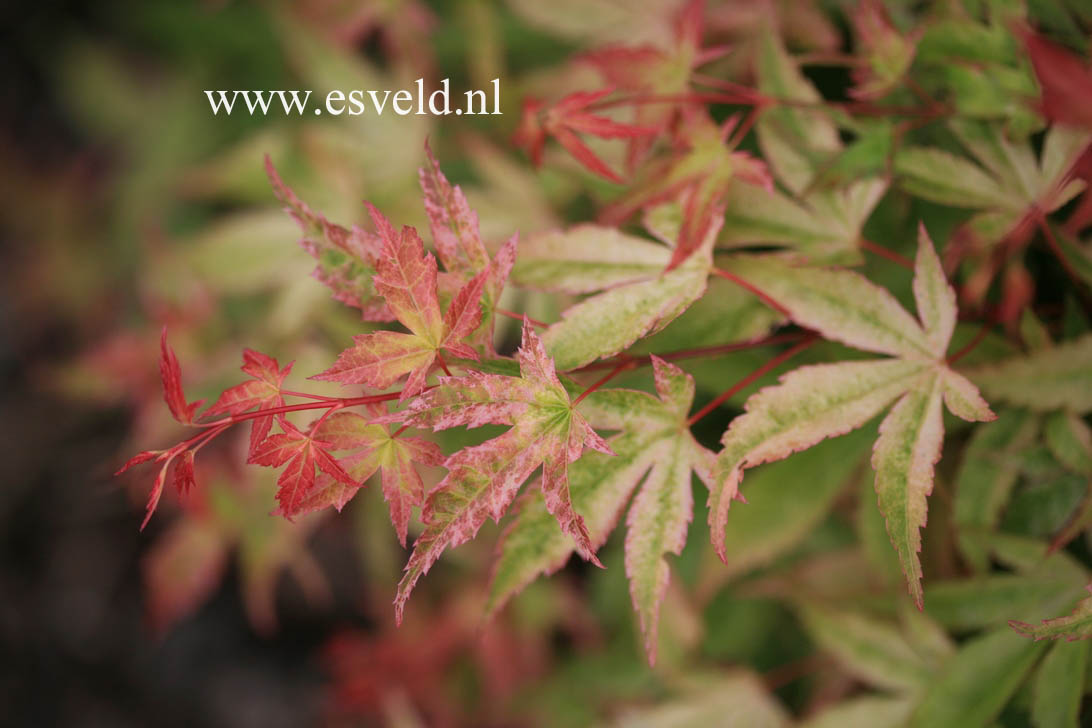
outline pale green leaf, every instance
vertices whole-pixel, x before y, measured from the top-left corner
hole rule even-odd
[[[958,531],[958,542],[965,559],[977,571],[985,571],[989,565],[983,536],[998,526],[1003,508],[1019,476],[1020,469],[1017,454],[1034,441],[1038,432],[1038,423],[1035,417],[1023,410],[1006,410],[993,422],[977,428],[965,450],[956,481],[953,515]]]
[[[872,463],[876,473],[875,485],[880,509],[885,518],[888,532],[906,575],[910,594],[920,609],[922,604],[921,569],[918,553],[921,548],[920,528],[925,525],[927,510],[926,498],[932,492],[935,464],[940,458],[944,432],[942,414],[942,398],[939,381],[935,377],[930,383],[907,392],[891,411],[880,426],[880,435],[874,447]]]
[[[956,416],[967,421],[989,422],[997,418],[974,384],[964,376],[947,367],[942,367],[941,372],[941,378],[943,386],[943,396],[946,407]]]
[[[744,468],[787,457],[792,453],[809,447],[826,438],[846,433],[865,423],[906,390],[924,371],[926,364],[901,360],[882,360],[806,366],[785,375],[778,386],[763,389],[747,400],[745,414],[734,419],[722,439],[724,447],[717,459],[717,481],[722,485],[711,492],[709,520],[714,547],[723,560],[728,560],[723,550],[726,519],[731,499],[736,497]]]
[[[1083,641],[1074,643],[1058,642],[1053,645],[1039,667],[1033,686],[1032,721],[1036,728],[1075,728],[1079,725],[1080,709],[1085,686],[1085,678],[1088,660],[1089,644]]]
[[[696,472],[709,483],[714,455],[697,444],[685,423],[695,394],[692,378],[674,366],[654,357],[653,362],[658,399],[642,393],[623,390],[598,390],[583,401],[581,410],[598,428],[623,430],[609,442],[616,455],[606,458],[589,452],[569,468],[570,491],[576,511],[582,513],[595,548],[605,541],[632,490],[644,480],[628,514],[625,565],[634,606],[637,611],[650,663],[655,662],[659,611],[671,573],[665,554],[681,554],[692,512],[691,472]],[[529,497],[503,539],[491,589],[488,610],[492,611],[539,574],[553,572],[567,560],[573,546],[548,532],[549,515],[539,497]]]
[[[932,671],[895,625],[881,621],[857,612],[800,605],[799,610],[808,633],[818,646],[833,655],[844,668],[858,678],[871,685],[896,691],[915,692],[923,690],[931,681]]]
[[[908,357],[933,358],[931,345],[920,325],[895,299],[889,292],[855,272],[843,270],[827,270],[794,265],[776,256],[741,256],[731,258],[725,268],[767,294],[785,308],[796,323],[819,332],[825,337],[867,351]]]
[[[652,279],[615,288],[592,297],[566,310],[561,321],[550,326],[542,337],[548,351],[555,360],[558,370],[570,370],[624,350],[640,338],[660,330],[676,318],[705,292],[708,269],[688,264],[701,256],[695,255],[684,265],[670,272]]]
[[[638,616],[650,664],[654,663],[657,650],[657,628],[660,608],[670,576],[670,567],[663,557],[669,553],[680,555],[685,544],[687,528],[693,515],[693,500],[691,486],[693,447],[688,438],[677,437],[666,441],[652,451],[652,466],[629,511],[625,547],[625,566],[635,610]]]
[[[866,696],[849,699],[826,709],[800,724],[800,728],[902,728],[914,707],[914,700],[906,697],[892,697]]]
[[[852,476],[862,464],[868,451],[871,433],[866,429],[820,443],[782,462],[772,463],[757,469],[749,475],[746,491],[747,506],[729,510],[725,523],[726,576],[731,576],[768,563],[804,539],[829,511],[838,495],[845,490]],[[884,537],[884,548],[891,550]]]
[[[1060,343],[1050,349],[1037,351],[1005,360],[999,363],[980,367],[966,374],[991,398],[1039,411],[1063,409],[1079,414],[1092,410],[1092,334]]]
[[[724,226],[717,244],[722,247],[734,247],[757,244],[778,245],[790,248],[817,263],[855,264],[862,260],[858,245],[862,226],[886,190],[886,182],[881,179],[858,181],[843,189],[815,191],[802,201],[797,201],[779,192],[770,192],[751,184],[735,183],[728,194]]]
[[[1004,574],[992,574],[987,576],[956,580],[931,582],[926,613],[949,629],[960,630],[976,629],[999,624],[1014,617],[1025,620],[1041,619],[1068,608],[1083,592],[1083,586],[1068,579],[1051,576]]]
[[[756,126],[759,145],[767,162],[780,182],[797,195],[802,194],[811,184],[821,166],[842,149],[837,129],[826,112],[820,109],[805,109],[773,104],[762,112]],[[759,37],[756,59],[756,72],[759,90],[771,98],[819,104],[823,98],[799,70],[782,45],[779,36],[766,26]]]
[[[964,644],[959,651],[931,681],[929,689],[909,721],[910,728],[936,728],[942,726],[969,728],[988,725],[999,713],[1019,686],[1041,652],[1042,648],[1031,642],[1021,640],[1009,630],[1001,629],[984,635]]]
[[[897,152],[895,158],[895,172],[899,176],[901,186],[913,195],[944,205],[974,209],[995,209],[1018,210],[1023,208],[1025,202],[1012,191],[1004,189],[994,177],[972,162],[938,149],[918,147],[908,147]]]
[[[1044,425],[1045,442],[1053,455],[1064,467],[1077,474],[1092,476],[1092,430],[1085,421],[1069,412],[1060,411],[1052,413],[1046,417]]]
[[[955,291],[948,282],[932,242],[924,226],[919,225],[919,242],[914,271],[913,290],[918,314],[935,357],[943,358],[955,327],[957,312]]]
[[[665,268],[672,254],[669,248],[645,239],[623,233],[614,228],[588,224],[534,236],[521,241],[511,279],[516,284],[540,290],[573,293],[587,293],[655,277]]]
[[[652,707],[624,711],[614,725],[620,728],[704,728],[708,726],[730,726],[734,728],[779,728],[790,725],[789,715],[756,675],[741,671],[731,671],[688,687],[679,697]],[[696,683],[700,682],[691,677],[687,682]]]

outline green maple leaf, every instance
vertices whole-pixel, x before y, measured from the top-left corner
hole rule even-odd
[[[910,593],[920,608],[922,603],[919,530],[926,520],[926,498],[932,490],[934,465],[940,456],[943,437],[942,404],[962,419],[984,421],[995,417],[972,383],[946,365],[945,356],[956,321],[955,293],[945,279],[933,245],[921,228],[913,288],[921,323],[904,310],[888,292],[854,272],[796,267],[770,256],[740,256],[730,269],[781,303],[793,321],[830,339],[864,350],[891,356],[885,359],[804,366],[784,376],[779,385],[761,390],[747,401],[745,414],[734,419],[722,439],[724,447],[717,459],[717,487],[711,491],[709,519],[714,548],[725,561],[724,541],[725,523],[731,500],[739,498],[744,468],[784,458],[822,440],[860,427],[895,401],[895,405],[882,423],[871,461],[876,472],[875,488],[891,540],[907,578]]]
[[[570,486],[574,503],[584,515],[593,544],[597,546],[606,540],[633,492],[637,491],[628,512],[625,546],[625,566],[634,607],[638,615],[650,664],[656,660],[658,612],[671,574],[666,554],[681,555],[693,510],[691,483],[693,472],[710,485],[714,454],[698,444],[690,434],[687,418],[694,396],[694,380],[675,366],[653,356],[657,397],[631,390],[607,390],[594,393],[583,402],[583,410],[593,426],[621,431],[609,441],[615,457],[589,453],[570,467]],[[492,613],[539,574],[555,572],[572,555],[572,544],[555,532],[542,497],[531,493],[524,502],[515,521],[505,534],[492,581],[488,610]]]
[[[883,177],[854,174],[854,181],[837,187],[820,184],[840,162],[850,163],[836,127],[827,111],[773,104],[762,112],[755,128],[764,159],[785,192],[760,189],[752,185],[733,184],[727,196],[725,222],[717,244],[723,246],[773,244],[794,249],[814,261],[849,264],[862,262],[859,247],[861,228],[889,186]],[[799,103],[820,105],[823,99],[813,85],[805,78],[776,35],[767,30],[759,38],[756,62],[759,90],[773,97]],[[887,150],[881,145],[875,150],[862,146],[866,159],[852,161],[879,171],[886,165]]]

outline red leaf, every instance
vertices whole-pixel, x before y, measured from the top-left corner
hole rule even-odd
[[[194,467],[194,454],[193,450],[186,450],[182,455],[180,460],[175,463],[174,474],[174,484],[177,492],[181,495],[187,494],[190,490],[196,486]]]
[[[278,489],[276,497],[280,505],[279,512],[290,519],[297,514],[306,497],[315,486],[315,466],[314,451],[309,440],[305,440],[302,446],[296,450],[295,454],[290,460],[278,479]]]
[[[555,139],[579,162],[589,170],[610,181],[619,184],[623,183],[623,179],[607,165],[569,129],[564,127],[559,127],[554,132]]]
[[[143,531],[157,507],[161,497],[166,477],[167,468],[171,462],[169,458],[163,465],[156,477],[146,505],[146,515],[140,526],[140,530]]]
[[[307,437],[294,427],[285,422],[290,428],[289,432],[271,435],[261,443],[259,447],[253,452],[248,460],[249,463],[272,467],[280,467],[298,454],[308,442]]]
[[[289,362],[282,370],[277,360],[259,352],[249,349],[244,349],[242,371],[255,379],[240,384],[225,390],[218,399],[204,414],[209,415],[227,413],[233,415],[240,414],[254,407],[262,409],[279,407],[284,405],[281,389],[284,380],[291,370],[294,362]],[[251,426],[250,444],[248,453],[253,454],[272,428],[273,415],[255,418]]]
[[[443,346],[454,351],[453,346],[457,346],[461,340],[473,333],[481,323],[482,313],[480,303],[483,291],[490,273],[488,268],[480,273],[460,289],[449,306],[444,318],[446,333]],[[476,353],[469,348],[469,358],[478,359]],[[467,353],[459,350],[458,355],[467,357]]]
[[[199,400],[192,403],[187,403],[182,387],[180,366],[174,351],[167,343],[167,329],[165,325],[162,330],[161,341],[161,349],[160,370],[164,391],[164,398],[175,419],[184,424],[193,424],[196,413],[205,400]]]
[[[1092,127],[1092,69],[1077,55],[1049,41],[1042,36],[1027,29],[1022,29],[1021,33],[1042,91],[1040,110],[1049,120],[1085,127]]]
[[[344,484],[351,487],[358,487],[361,483],[346,472],[337,459],[330,455],[328,451],[312,440],[311,445],[314,452],[315,461],[319,469],[323,472]]]
[[[142,451],[133,457],[114,473],[115,476],[123,473],[133,467],[152,460],[163,454],[163,451]]]
[[[622,183],[621,178],[580,140],[576,132],[586,133],[603,138],[636,138],[654,134],[660,131],[658,127],[632,125],[587,112],[588,107],[610,94],[613,88],[575,92],[563,98],[543,114],[541,102],[527,100],[524,104],[523,117],[515,138],[516,144],[526,148],[536,165],[540,163],[542,148],[547,134],[554,136],[562,146],[589,170],[615,183]]]
[[[489,265],[488,254],[481,239],[478,216],[470,207],[460,187],[450,185],[426,140],[425,149],[429,164],[419,170],[419,178],[435,247],[446,269],[450,272],[480,271]]]

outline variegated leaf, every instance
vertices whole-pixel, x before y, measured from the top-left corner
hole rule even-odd
[[[611,450],[572,406],[569,395],[555,373],[553,363],[528,321],[524,323],[522,345],[519,351],[520,378],[476,372],[464,377],[448,377],[416,400],[398,417],[408,423],[438,430],[463,425],[474,427],[488,423],[513,425],[506,433],[475,446],[462,449],[447,459],[448,474],[431,493],[421,515],[426,528],[416,542],[395,600],[398,619],[417,580],[427,572],[446,548],[457,546],[474,537],[487,517],[498,521],[515,497],[521,485],[540,465],[543,469],[542,488],[546,508],[573,539],[582,556],[599,564],[583,518],[573,510],[568,479],[568,468],[587,447],[611,454]]]
[[[918,607],[922,608],[921,568],[918,556],[921,546],[920,528],[925,525],[927,507],[926,500],[933,487],[935,464],[940,458],[943,439],[942,396],[938,377],[932,376],[929,381],[907,392],[894,407],[880,426],[880,435],[875,445],[872,462],[876,475],[875,485],[880,509],[886,520],[888,532],[907,578],[910,593]]]

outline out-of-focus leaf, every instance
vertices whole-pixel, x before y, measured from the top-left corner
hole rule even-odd
[[[877,620],[860,613],[842,610],[825,609],[817,606],[801,605],[799,609],[806,627],[813,640],[822,648],[833,655],[850,673],[870,684],[882,688],[913,693],[921,691],[932,681],[932,667],[925,662],[895,625]]]
[[[1088,660],[1089,644],[1083,641],[1072,643],[1058,641],[1054,644],[1038,668],[1033,687],[1032,720],[1036,728],[1076,728],[1079,724],[1081,702],[1085,689],[1085,676]]]
[[[1050,349],[1019,356],[967,372],[968,377],[982,388],[987,397],[1038,411],[1064,409],[1080,415],[1092,409],[1092,335],[1086,335],[1078,339],[1062,342]]]
[[[1087,597],[1079,602],[1071,614],[1063,617],[1042,620],[1040,624],[1032,624],[1023,621],[1011,620],[1010,625],[1021,634],[1031,637],[1036,641],[1047,639],[1055,640],[1063,638],[1069,641],[1089,639],[1092,635],[1092,597]]]
[[[958,630],[976,629],[998,624],[1014,617],[1025,619],[1040,619],[1065,608],[1078,598],[1084,589],[1081,583],[1069,579],[1047,578],[1030,575],[994,574],[987,576],[961,580],[933,582],[930,586],[929,599],[926,613],[948,628]]]
[[[150,620],[154,628],[161,631],[190,614],[206,600],[219,583],[225,565],[229,541],[212,520],[192,518],[183,519],[172,525],[171,529],[158,540],[144,558],[143,571],[145,586],[149,596],[148,610]]]
[[[881,179],[865,179],[836,190],[812,192],[805,199],[797,201],[779,192],[770,192],[748,184],[734,184],[729,193],[724,226],[718,244],[729,247],[760,244],[785,246],[816,263],[854,264],[860,261],[859,242],[863,225],[887,189],[887,183]]]
[[[625,712],[615,724],[619,728],[695,728],[714,725],[732,726],[736,728],[776,728],[789,725],[789,718],[786,712],[771,695],[756,676],[743,672],[734,672],[708,680],[690,689],[681,697],[655,707]]]
[[[1008,629],[1000,629],[986,634],[964,644],[959,651],[931,681],[929,688],[907,724],[913,727],[931,728],[937,726],[986,726],[998,715],[1042,651],[1033,643],[1021,640]]]
[[[1044,424],[1044,435],[1047,446],[1058,462],[1076,474],[1092,476],[1092,429],[1080,418],[1069,412],[1060,411],[1048,415]]]
[[[796,195],[802,195],[810,186],[820,166],[842,149],[837,130],[826,111],[773,104],[763,111],[756,125],[759,143],[768,164],[779,181]],[[756,70],[759,91],[773,98],[808,104],[817,104],[822,101],[819,93],[801,73],[785,50],[776,34],[766,27],[760,37],[756,55]]]
[[[826,709],[800,724],[800,728],[901,728],[905,723],[916,703],[912,698],[868,696],[849,699]]]
[[[957,526],[960,549],[970,565],[978,571],[985,571],[989,565],[984,536],[999,525],[1002,511],[1019,476],[1020,468],[1017,456],[1021,450],[1033,442],[1038,431],[1037,418],[1023,410],[1003,410],[995,422],[983,424],[977,428],[964,452],[957,478],[953,515]]]
[[[764,565],[794,546],[808,534],[829,511],[835,499],[847,486],[852,475],[863,465],[872,433],[866,429],[824,442],[782,462],[772,463],[757,469],[750,475],[746,489],[747,507],[730,510],[726,520],[724,552],[727,556],[727,576],[738,574],[755,567]]]

